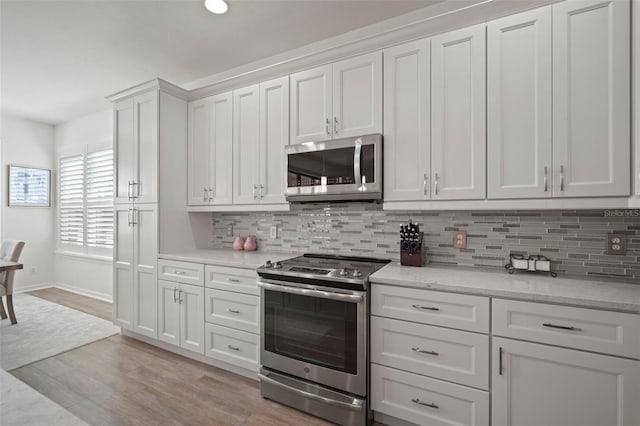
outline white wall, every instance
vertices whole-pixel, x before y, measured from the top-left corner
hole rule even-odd
[[[52,173],[51,207],[8,207],[7,174],[7,165],[19,165],[53,170],[55,165],[54,154],[54,128],[49,125],[9,116],[2,114],[0,133],[2,141],[2,208],[2,239],[13,239],[25,241],[25,246],[20,259],[24,265],[24,270],[17,272],[14,280],[15,292],[49,285],[53,280],[53,260],[52,255],[55,244],[55,173]]]
[[[101,260],[89,259],[74,255],[64,254],[57,251],[53,256],[53,263],[54,267],[53,276],[56,286],[87,295],[111,301],[113,276],[112,263]],[[71,120],[56,126],[54,132],[56,165],[59,153],[77,148],[81,150],[85,144],[93,144],[108,141],[112,144],[113,136],[113,121],[112,110],[110,109]],[[57,249],[57,237],[54,243]]]

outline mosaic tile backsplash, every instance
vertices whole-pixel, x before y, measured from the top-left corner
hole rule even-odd
[[[419,212],[383,211],[380,205],[368,203],[293,204],[290,212],[213,213],[213,248],[231,249],[233,237],[226,237],[228,225],[233,225],[233,235],[257,235],[258,250],[299,253],[308,252],[366,256],[399,260],[399,229],[401,224],[407,224],[410,218],[419,225],[424,234],[427,264],[463,266],[503,269],[511,253],[544,255],[552,260],[552,269],[561,275],[620,279],[640,284],[640,216],[631,216],[638,211],[627,211],[618,216],[607,216],[604,210],[582,211],[457,211]],[[607,233],[626,234],[626,255],[607,255],[606,238]],[[455,249],[452,242],[454,230],[467,230],[467,249]],[[270,229],[275,224],[278,228],[278,239],[269,239]]]

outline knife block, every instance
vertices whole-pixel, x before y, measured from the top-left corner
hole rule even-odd
[[[419,232],[419,237],[415,251],[412,251],[408,248],[404,248],[401,242],[400,261],[401,265],[406,266],[414,266],[419,267],[423,266],[423,251],[422,253],[423,232]]]

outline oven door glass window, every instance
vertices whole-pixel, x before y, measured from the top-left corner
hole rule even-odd
[[[324,367],[357,375],[357,303],[339,301],[291,294],[267,290],[264,294],[264,346],[267,351]]]

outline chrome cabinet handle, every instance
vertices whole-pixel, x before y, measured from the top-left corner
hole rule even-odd
[[[238,279],[231,278],[227,278],[227,281],[234,283],[240,283],[240,280]]]
[[[426,196],[428,193],[428,177],[427,173],[424,173],[423,178],[423,194]]]
[[[545,327],[559,329],[573,331],[581,331],[581,328],[576,327],[572,326],[566,326],[558,325],[550,323],[543,323],[542,325]]]
[[[137,182],[132,180],[131,183],[132,191],[132,199],[136,199],[139,198],[139,193],[138,184]]]
[[[501,347],[499,347],[499,372],[498,370],[499,375],[502,375],[503,373],[503,348]]]
[[[264,197],[263,193],[264,187],[265,186],[261,184],[259,185],[260,191],[259,190],[260,199],[262,200]]]
[[[326,118],[325,123],[326,134],[328,135],[332,134],[330,132],[330,122],[329,118]]]
[[[227,311],[231,313],[238,314],[240,314],[240,311],[239,310],[235,310],[235,309],[228,308]]]
[[[334,121],[333,126],[334,134],[337,134],[338,132],[338,127],[337,129],[338,121],[337,117],[334,117]]]
[[[416,348],[412,348],[412,351],[420,353],[432,355],[437,356],[439,356],[439,353],[434,351],[430,351],[422,350],[418,347],[414,347]]]
[[[173,272],[177,275],[184,275],[187,273],[183,271],[175,271]]]
[[[209,187],[209,202],[212,202],[215,196],[215,191],[213,187]]]
[[[132,182],[130,179],[128,182],[128,200],[131,201],[132,199]]]
[[[564,168],[562,164],[560,167],[560,190],[563,191],[564,191]]]
[[[422,402],[417,398],[413,398],[415,399],[411,399],[411,402],[424,406],[437,409],[439,408],[439,406],[433,403],[426,403]]]
[[[131,227],[132,225],[132,209],[130,206],[128,209],[128,227]]]
[[[178,299],[177,298],[176,294],[178,289],[174,287],[173,294],[174,303],[176,303]]]
[[[131,225],[134,226],[138,224],[138,213],[138,209],[134,208],[132,208],[132,213],[131,218],[132,216],[132,221]]]
[[[258,187],[257,183],[256,185],[255,183],[253,186],[253,199],[256,200],[258,199],[257,191]]]
[[[179,298],[179,302],[181,305],[184,301],[182,297],[183,292],[184,294],[183,290],[179,290],[179,294],[178,292]]]
[[[227,348],[228,348],[235,351],[239,351],[240,349],[239,347],[230,345],[229,343],[227,346]]]
[[[435,311],[439,311],[440,309],[436,307],[426,306],[424,306],[415,304],[411,306],[416,309],[426,310]]]
[[[439,178],[438,173],[435,173],[434,190],[435,195],[438,195],[438,180]]]
[[[548,188],[547,173],[547,166],[544,166],[544,192],[548,192]]]

